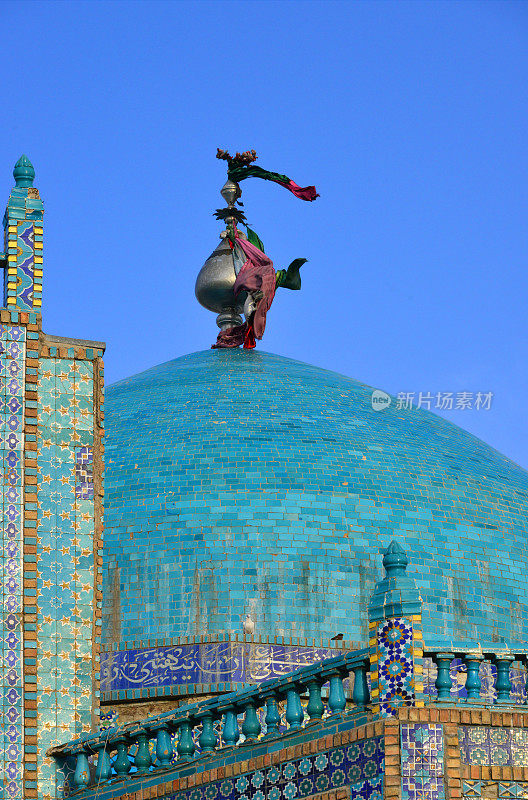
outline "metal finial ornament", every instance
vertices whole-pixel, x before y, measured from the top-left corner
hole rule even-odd
[[[275,271],[272,260],[264,253],[264,246],[256,233],[248,227],[244,212],[235,206],[241,196],[239,181],[249,177],[258,177],[278,183],[303,200],[314,200],[319,196],[313,186],[300,187],[285,175],[269,172],[252,164],[258,157],[254,150],[238,153],[232,158],[227,151],[218,149],[217,158],[228,161],[228,179],[221,190],[221,195],[227,204],[227,208],[217,209],[215,213],[216,218],[225,222],[227,228],[220,234],[221,242],[205,262],[197,277],[195,293],[200,304],[217,314],[217,323],[220,329],[214,348],[235,348],[241,345],[246,349],[255,348],[255,340],[262,338],[266,323],[266,315],[273,301],[276,288],[281,287],[296,290],[301,288],[300,268],[307,259],[297,259],[286,269]],[[239,230],[238,225],[245,225],[247,236]],[[245,318],[243,323],[241,315],[243,311]]]

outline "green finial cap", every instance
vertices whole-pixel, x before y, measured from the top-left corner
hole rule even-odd
[[[392,576],[399,573],[404,572],[409,563],[407,555],[399,543],[393,540],[385,552],[383,559],[383,565],[388,576]]]
[[[15,165],[13,173],[17,187],[32,187],[35,175],[35,171],[32,164],[26,155],[22,155],[18,160]]]
[[[369,604],[369,621],[375,621],[417,614],[421,614],[422,602],[419,592],[414,581],[406,572],[409,560],[404,550],[398,542],[392,541],[384,553],[383,564],[386,573],[384,578],[376,585]]]

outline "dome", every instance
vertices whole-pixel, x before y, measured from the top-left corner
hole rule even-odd
[[[103,643],[112,644],[177,637],[197,638],[229,631],[241,632],[247,614],[254,622],[256,636],[307,638],[317,644],[339,634],[364,646],[367,636],[366,608],[380,572],[380,553],[396,538],[410,556],[409,574],[415,579],[424,602],[424,636],[435,640],[528,641],[527,528],[528,474],[496,451],[458,427],[425,410],[398,410],[395,403],[382,411],[372,410],[372,388],[336,373],[265,352],[237,350],[209,350],[169,361],[109,387],[106,402],[107,438]]]

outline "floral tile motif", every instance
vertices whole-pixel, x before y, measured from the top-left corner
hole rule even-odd
[[[418,724],[401,724],[401,756],[402,800],[445,800],[445,791],[443,778],[444,764],[442,725],[431,723],[422,723]]]
[[[471,765],[500,766],[528,766],[528,730],[516,728],[506,728],[478,726],[459,726],[459,739],[462,762]]]
[[[209,784],[172,795],[168,800],[294,800],[343,786],[350,786],[352,797],[358,800],[383,800],[384,751],[383,738],[377,738],[359,741],[348,746],[309,756],[300,759]]]
[[[413,652],[412,647],[412,626],[405,618],[397,619],[385,620],[379,627],[377,633],[380,710],[383,716],[392,716],[396,707],[406,705],[412,701],[414,694]]]

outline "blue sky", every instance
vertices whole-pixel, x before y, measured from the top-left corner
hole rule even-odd
[[[285,173],[302,185],[315,183],[322,197],[306,204],[274,184],[251,179],[242,184],[246,213],[278,268],[306,256],[301,293],[280,291],[271,310],[262,348],[336,370],[391,392],[494,392],[491,411],[446,411],[444,415],[528,468],[527,381],[528,215],[528,4],[519,2],[136,2],[3,2],[0,6],[2,29],[2,106],[0,187],[7,201],[13,164],[23,151],[32,159],[45,208],[44,328],[50,333],[105,340],[107,383],[188,352],[208,348],[216,336],[214,317],[194,301],[194,281],[199,268],[216,245],[221,228],[211,215],[220,205],[226,167],[214,157],[217,148],[257,150],[261,167]]]

